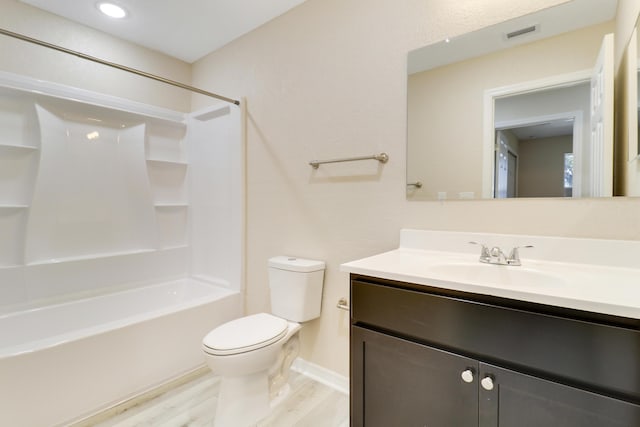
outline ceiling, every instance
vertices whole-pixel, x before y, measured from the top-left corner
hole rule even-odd
[[[561,119],[533,125],[507,129],[515,134],[519,141],[523,141],[562,136],[568,136],[573,135],[574,119]]]
[[[479,56],[521,44],[528,43],[614,19],[617,8],[618,0],[573,0],[494,25],[457,37],[448,38],[440,42],[414,50],[409,53],[408,68],[408,75],[424,71],[448,64]],[[534,31],[510,38],[506,35],[534,26]]]
[[[191,63],[286,12],[306,0],[116,0],[109,1],[122,7],[128,12],[128,16],[120,20],[107,17],[100,13],[97,7],[98,0],[19,0],[25,3],[88,26]]]

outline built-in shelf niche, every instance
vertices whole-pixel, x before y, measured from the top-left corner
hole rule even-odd
[[[152,164],[165,165],[183,166],[187,166],[188,163],[185,161],[175,161],[160,159],[147,158],[147,162]]]
[[[29,207],[32,199],[39,159],[39,128],[32,97],[7,88],[0,88],[0,268],[19,266],[24,263],[25,238]]]
[[[39,156],[38,148],[33,146],[5,145],[0,143],[0,205],[30,205],[37,171]]]
[[[0,205],[0,268],[22,265],[24,262],[24,239],[26,230],[27,216],[27,206],[14,206]]]
[[[186,134],[186,125],[180,122],[158,121],[148,122],[145,144],[146,155],[149,162],[162,162],[180,164],[187,164],[186,148],[184,139]]]
[[[187,164],[160,162],[153,162],[147,162],[148,168],[149,179],[152,191],[154,204],[158,205],[167,204],[188,204],[187,193]]]
[[[187,176],[188,166],[186,148],[184,139],[186,134],[186,125],[182,123],[164,121],[148,122],[145,143],[147,169],[155,210],[158,244],[158,248],[170,248],[186,246],[188,242],[187,234],[188,230],[188,181]]]
[[[34,106],[34,100],[33,96],[8,88],[0,87],[0,144],[8,146],[14,146],[37,147],[39,143],[39,129]]]
[[[0,150],[7,151],[12,151],[18,153],[27,153],[35,151],[37,151],[39,148],[35,146],[24,145],[10,144],[0,143]]]
[[[151,186],[153,201],[156,206],[183,205],[188,204],[187,183],[187,152],[184,139],[186,134],[186,124],[182,123],[165,121],[154,121],[147,124],[145,143],[145,147],[149,180]]]
[[[6,88],[0,88],[0,205],[30,205],[35,177],[37,172],[39,139],[39,128],[32,97],[31,95],[22,95],[16,91]]]

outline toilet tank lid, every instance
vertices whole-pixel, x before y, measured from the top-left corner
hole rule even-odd
[[[269,267],[290,271],[301,272],[311,272],[325,269],[325,264],[323,261],[313,260],[289,256],[277,256],[269,259],[268,263]]]

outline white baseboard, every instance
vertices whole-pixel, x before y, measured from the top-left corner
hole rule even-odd
[[[292,366],[293,370],[311,378],[340,392],[349,395],[349,378],[341,375],[333,371],[307,361],[299,357],[294,362]]]

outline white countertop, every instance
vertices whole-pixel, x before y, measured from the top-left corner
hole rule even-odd
[[[631,318],[640,319],[640,242],[582,239],[541,238],[530,236],[512,236],[470,233],[431,232],[419,230],[402,230],[400,248],[391,251],[343,264],[340,269],[346,272],[447,289],[494,296]],[[470,240],[482,240],[490,242],[489,246],[508,241],[515,245],[535,243],[537,259],[527,258],[525,249],[521,251],[522,266],[504,266],[484,264],[478,261],[479,249],[466,243]],[[568,255],[562,259],[552,261],[548,259],[550,255],[557,257],[566,251]],[[576,262],[576,251],[582,254],[583,262]],[[461,247],[461,252],[450,251],[452,247]],[[552,250],[545,251],[544,245],[553,246]],[[442,247],[449,250],[434,250],[434,247]],[[504,246],[505,253],[512,248]],[[638,266],[630,265],[634,260]],[[622,252],[616,257],[616,250]]]

